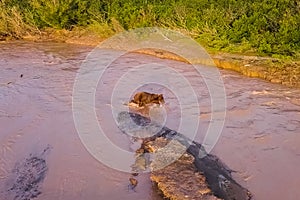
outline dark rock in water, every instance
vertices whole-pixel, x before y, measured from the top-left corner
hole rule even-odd
[[[149,122],[149,119],[138,114],[134,114],[127,112],[121,112],[118,117],[119,128],[125,133],[131,135],[134,131],[137,135],[139,131],[144,133],[142,135],[150,135],[146,139],[147,141],[151,140],[155,140],[161,137],[166,139],[170,141],[175,140],[185,147],[188,154],[192,155],[194,159],[193,163],[199,173],[205,174],[204,175],[207,183],[213,194],[222,199],[229,200],[248,200],[252,197],[249,191],[240,185],[232,178],[231,174],[233,171],[228,168],[219,158],[213,155],[207,153],[202,145],[173,130],[159,125],[154,122]],[[178,187],[180,184],[178,182]]]
[[[134,176],[138,176],[140,174],[136,172],[134,172],[130,175]]]
[[[214,194],[219,197],[226,200],[248,200],[252,197],[249,191],[240,185],[232,178],[231,174],[232,170],[231,170],[215,156],[210,154],[202,158],[198,157],[198,153],[189,148],[187,152],[194,156],[195,160],[194,163],[198,170],[203,172],[210,187]]]
[[[8,184],[10,185],[8,190],[9,194],[13,196],[15,200],[29,200],[34,198],[38,196],[41,192],[40,188],[43,181],[46,175],[48,168],[44,156],[47,151],[49,151],[50,147],[47,147],[40,155],[36,156],[31,155],[23,161],[16,164],[11,176],[10,180]]]

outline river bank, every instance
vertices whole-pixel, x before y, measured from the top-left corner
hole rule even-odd
[[[214,62],[216,67],[224,69],[235,71],[240,73],[246,76],[256,78],[260,78],[268,81],[274,83],[280,84],[291,87],[300,87],[300,61],[292,61],[277,59],[271,57],[267,57],[253,56],[233,54],[223,53],[212,53],[208,52]],[[186,61],[178,56],[171,53],[157,50],[146,49],[138,52],[142,53],[156,56],[160,58],[171,59],[179,61]]]
[[[286,61],[269,57],[250,56],[242,55],[218,54],[212,55],[212,56],[212,57],[217,67],[225,69],[236,71],[240,73],[249,77],[253,77],[260,78],[264,79],[273,83],[278,83],[286,86],[295,87],[300,87],[300,61]]]
[[[238,72],[246,76],[251,77],[260,78],[275,83],[291,87],[300,87],[300,60],[292,60],[258,56],[259,55],[250,55],[234,54],[219,52],[208,52],[217,67],[219,68],[231,70]],[[74,31],[60,30],[48,29],[37,35],[27,35],[21,40],[26,40],[38,42],[43,42],[47,41],[56,42],[60,42],[90,46],[96,46],[109,37],[84,30],[78,29]],[[148,49],[147,49],[139,51],[139,53],[147,54],[162,58],[184,61],[186,61],[172,53]],[[6,38],[6,40],[11,40],[11,38]]]

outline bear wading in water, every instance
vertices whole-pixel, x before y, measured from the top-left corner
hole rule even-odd
[[[146,92],[139,92],[135,94],[133,100],[130,101],[130,103],[133,103],[138,104],[139,107],[141,107],[151,103],[158,104],[165,104],[164,99],[162,94],[154,94]]]

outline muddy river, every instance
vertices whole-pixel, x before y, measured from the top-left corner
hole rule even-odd
[[[55,43],[11,42],[0,44],[0,200],[14,199],[19,200],[32,199],[43,200],[120,199],[129,200],[136,199],[155,200],[162,199],[153,187],[147,173],[140,174],[137,178],[139,183],[134,191],[128,188],[130,173],[113,169],[99,161],[89,153],[81,141],[74,124],[72,108],[72,97],[75,78],[82,63],[93,48],[78,45]],[[295,200],[300,197],[300,90],[269,83],[259,79],[245,77],[230,71],[220,70],[226,91],[227,102],[226,117],[222,133],[211,153],[215,154],[234,171],[233,176],[239,183],[253,193],[254,199]],[[118,129],[113,118],[111,99],[115,86],[124,74],[135,66],[150,63],[164,64],[172,67],[186,78],[194,88],[200,106],[199,127],[195,140],[201,143],[204,137],[211,119],[211,104],[209,92],[204,81],[188,64],[136,53],[130,53],[122,56],[112,63],[98,82],[95,98],[95,109],[99,123],[105,124],[103,130],[110,141],[125,151],[134,151],[132,141]],[[154,83],[142,86],[136,89],[157,93],[162,93],[165,98],[166,124],[169,128],[176,129],[180,126],[180,102],[171,90]],[[123,96],[119,101],[125,103],[131,96]],[[107,57],[113,51],[107,49]],[[177,90],[185,90],[184,86]]]

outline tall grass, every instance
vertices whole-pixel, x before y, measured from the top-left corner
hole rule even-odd
[[[300,46],[300,2],[297,0],[279,0],[275,1],[265,0],[130,0],[24,0],[20,1],[16,0],[2,0],[0,3],[0,35],[5,36],[18,37],[47,28],[74,30],[75,27],[81,27],[87,30],[97,32],[103,37],[107,37],[111,35],[115,32],[140,27],[153,26],[157,26],[180,30],[188,34],[205,46],[211,50],[233,52],[255,52],[263,55],[284,56],[289,56],[294,57],[299,54]]]
[[[33,32],[34,28],[29,25],[25,23],[23,17],[20,12],[16,7],[6,8],[3,2],[0,2],[0,38],[9,37],[19,38],[31,32]]]

